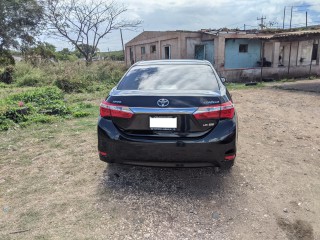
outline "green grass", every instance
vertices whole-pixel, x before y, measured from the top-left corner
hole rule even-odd
[[[265,87],[265,84],[263,83],[259,83],[256,85],[251,86],[247,86],[243,83],[226,83],[226,88],[227,86],[228,90],[239,90],[252,89]]]
[[[78,118],[84,118],[97,115],[98,109],[99,101],[106,97],[109,91],[115,86],[126,70],[125,64],[109,61],[95,62],[88,66],[83,62],[79,61],[77,62],[68,62],[50,63],[34,65],[26,62],[17,63],[14,68],[12,84],[0,83],[0,131],[19,128],[37,124],[51,124],[69,119]]]
[[[0,108],[0,130],[5,131],[11,129],[30,127],[30,125],[43,124],[53,124],[53,123],[75,118],[85,118],[93,116],[97,116],[98,112],[99,100],[104,98],[112,87],[110,86],[101,91],[96,91],[92,93],[80,93],[64,94],[62,91],[55,87],[29,87],[24,89],[19,87],[1,88]],[[26,109],[26,112],[20,112]]]

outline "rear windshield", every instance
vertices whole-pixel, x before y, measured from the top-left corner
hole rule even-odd
[[[217,80],[215,75],[211,67],[207,65],[154,65],[152,66],[135,66],[127,73],[119,84],[117,89],[120,90],[209,90],[216,91],[219,89]]]

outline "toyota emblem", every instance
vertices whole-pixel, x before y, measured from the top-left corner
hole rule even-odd
[[[169,104],[169,100],[165,99],[160,99],[157,101],[157,105],[160,107],[167,107]]]

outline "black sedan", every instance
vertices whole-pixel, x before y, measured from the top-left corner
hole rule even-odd
[[[109,95],[100,105],[100,114],[98,122],[98,148],[100,159],[109,163],[118,163],[149,166],[176,167],[191,167],[216,166],[227,169],[232,167],[236,158],[237,128],[237,118],[233,102],[229,93],[213,67],[208,61],[190,60],[161,60],[140,62],[133,65],[122,78],[116,87],[112,89]]]

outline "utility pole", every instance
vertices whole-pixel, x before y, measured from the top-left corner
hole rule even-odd
[[[290,28],[291,30],[292,22],[292,18],[293,10],[293,6],[291,6],[291,11],[290,24]]]
[[[123,39],[122,30],[120,27],[120,32],[122,45],[123,55],[125,56],[124,44]]]
[[[306,10],[306,29],[308,26],[308,12]]]
[[[263,30],[264,26],[264,20],[267,18],[262,16],[261,18],[258,18],[256,19],[261,21],[260,28],[261,26],[261,30]]]
[[[285,19],[286,11],[286,7],[284,7],[283,21],[283,30],[285,27]]]
[[[246,29],[246,24],[244,24],[244,32]]]

